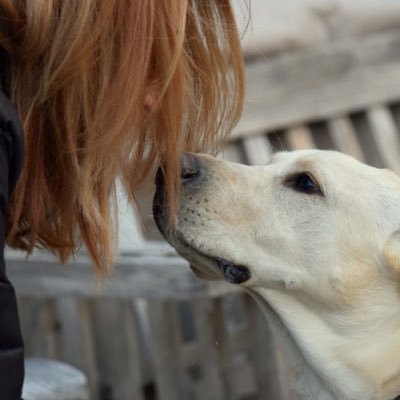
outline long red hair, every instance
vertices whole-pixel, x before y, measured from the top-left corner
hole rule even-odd
[[[36,246],[51,249],[65,261],[81,243],[85,244],[99,272],[104,272],[111,266],[115,247],[114,206],[116,179],[120,178],[129,197],[140,187],[154,165],[161,164],[165,169],[168,201],[173,208],[178,191],[179,159],[182,151],[215,151],[237,120],[241,112],[243,96],[243,64],[238,36],[229,0],[135,0],[130,1],[110,0],[0,0],[1,33],[0,44],[13,56],[11,97],[19,112],[24,126],[26,151],[23,171],[10,205],[7,242],[10,246],[30,251]]]

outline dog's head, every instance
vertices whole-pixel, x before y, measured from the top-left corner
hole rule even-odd
[[[276,154],[268,165],[251,167],[224,161],[204,155],[186,154],[182,160],[182,196],[176,224],[170,229],[166,229],[167,217],[164,202],[162,175],[158,176],[154,207],[154,216],[159,228],[169,242],[181,255],[189,260],[195,273],[204,279],[222,279],[249,287],[275,287],[313,295],[343,298],[344,293],[356,293],[374,280],[400,273],[400,236],[396,233],[400,226],[400,179],[392,172],[367,166],[346,155],[331,151],[308,150]]]

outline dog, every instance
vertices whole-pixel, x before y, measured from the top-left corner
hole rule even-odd
[[[175,222],[171,226],[164,194],[162,172],[158,174],[153,206],[154,217],[158,227],[169,243],[189,262],[194,273],[200,278],[215,280],[222,279],[241,286],[255,298],[282,341],[293,370],[294,388],[301,399],[392,400],[400,396],[400,178],[391,171],[368,166],[346,155],[334,151],[303,150],[275,154],[267,166],[249,166],[228,162],[206,155],[184,154],[181,163],[181,199]]]

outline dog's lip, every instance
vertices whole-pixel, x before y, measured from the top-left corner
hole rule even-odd
[[[208,280],[214,280],[219,278],[220,279],[222,277],[217,276],[215,271],[213,271],[213,273],[208,269],[210,268],[204,269],[206,268],[197,267],[194,263],[190,263],[189,267],[190,267],[191,270],[198,278]]]
[[[192,245],[188,243],[180,233],[175,231],[174,237],[178,240],[179,246],[176,246],[175,240],[173,245],[181,256],[189,260],[191,269],[193,273],[197,276],[202,279],[223,279],[218,268],[217,267],[215,258],[199,250]],[[208,265],[211,264],[212,266]]]
[[[238,284],[243,283],[249,280],[251,276],[250,270],[247,266],[233,263],[225,259],[220,258],[216,258],[217,265],[223,274],[226,280],[231,283]]]
[[[218,270],[227,282],[234,284],[240,284],[246,282],[252,277],[249,269],[247,266],[240,264],[236,264],[224,258],[206,254],[188,243],[186,241],[181,234],[177,234],[177,237],[180,243],[184,247],[185,251],[188,251],[196,256],[202,258],[215,264],[216,268],[211,271],[209,266],[199,267],[197,263],[191,263],[190,266],[193,272],[201,278],[210,278],[218,276]]]

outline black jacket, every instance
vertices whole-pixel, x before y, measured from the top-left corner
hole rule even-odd
[[[0,400],[16,400],[21,398],[22,385],[24,373],[23,354],[23,345],[19,322],[15,292],[13,287],[6,276],[4,257],[5,219],[6,210],[9,198],[16,184],[20,174],[23,160],[23,133],[17,112],[6,95],[0,90]]]

